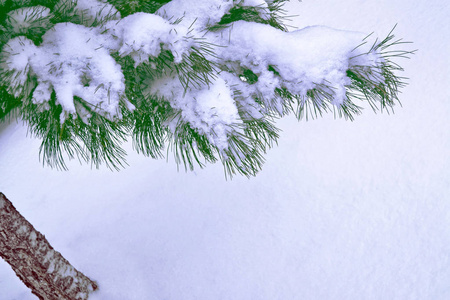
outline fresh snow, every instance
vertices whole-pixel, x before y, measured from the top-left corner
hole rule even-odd
[[[150,94],[164,97],[181,116],[182,120],[202,134],[224,155],[225,150],[231,150],[230,141],[242,123],[240,115],[260,116],[262,107],[276,109],[282,116],[284,100],[275,93],[276,89],[285,89],[304,100],[307,92],[319,86],[325,86],[332,96],[332,103],[339,107],[347,97],[346,88],[351,82],[346,73],[350,66],[380,67],[381,54],[370,48],[374,41],[368,40],[361,46],[366,34],[333,29],[322,26],[309,27],[287,33],[265,24],[241,21],[235,22],[225,28],[209,31],[208,26],[214,25],[235,5],[254,5],[261,10],[268,7],[265,1],[251,1],[239,2],[226,0],[186,1],[173,0],[160,8],[156,14],[137,13],[118,20],[117,11],[102,2],[95,1],[92,5],[85,1],[78,1],[75,10],[82,12],[91,9],[89,18],[103,20],[98,27],[93,28],[67,23],[58,24],[43,36],[43,41],[38,47],[22,36],[11,39],[3,49],[6,59],[2,66],[6,71],[11,70],[16,76],[7,77],[15,94],[27,92],[30,88],[22,87],[30,75],[37,77],[38,85],[33,94],[33,101],[44,110],[48,108],[52,89],[62,109],[61,122],[78,115],[87,123],[91,115],[85,107],[89,107],[111,120],[122,118],[121,104],[133,111],[134,107],[125,97],[125,79],[120,66],[110,54],[117,51],[120,56],[130,56],[135,62],[135,67],[160,55],[162,51],[169,51],[174,55],[174,64],[180,64],[192,49],[211,44],[214,55],[204,54],[224,72],[222,76],[189,89],[183,84],[176,84],[180,79],[169,74],[166,78],[148,82]],[[238,76],[249,70],[258,76],[257,83],[248,84]],[[25,22],[25,9],[14,11],[9,17],[16,16],[15,23]],[[382,76],[370,78],[376,82],[384,82]],[[256,100],[263,102],[255,114]],[[111,11],[113,15],[110,21],[104,11]],[[46,16],[45,11],[39,8],[37,15]],[[225,113],[218,113],[223,107],[222,102],[227,107]],[[216,93],[220,84],[220,98]],[[244,97],[233,97],[244,92]],[[235,70],[234,79],[232,73],[225,70]],[[75,101],[75,96],[82,100]]]
[[[190,27],[194,25],[194,28],[203,28],[209,25],[212,25],[220,21],[223,16],[231,9],[236,1],[230,0],[173,0],[162,6],[156,13],[170,20],[180,20],[182,24]]]
[[[33,8],[27,7],[17,9],[12,11],[8,13],[8,17],[6,23],[13,28],[15,32],[19,33],[24,32],[27,28],[34,27],[37,25],[42,26],[46,19],[50,17],[50,9],[46,7],[42,6],[34,6]]]
[[[144,13],[137,13],[126,17],[119,22],[115,21],[111,21],[106,26],[115,38],[116,36],[119,40],[120,47],[118,50],[121,57],[130,55],[136,63],[135,66],[139,65],[145,61],[148,61],[149,57],[157,57],[161,52],[161,50],[168,50],[172,52],[174,56],[174,61],[179,64],[182,60],[183,54],[188,53],[190,49],[193,45],[193,41],[186,38],[188,31],[188,27],[174,25],[157,15]]]
[[[338,105],[342,104],[345,97],[345,86],[351,84],[350,80],[345,74],[351,65],[374,66],[374,59],[381,59],[376,53],[365,54],[370,52],[370,41],[358,48],[366,34],[332,29],[322,26],[310,27],[288,33],[283,32],[265,24],[252,23],[243,21],[233,22],[230,27],[218,32],[210,32],[205,36],[214,44],[222,46],[217,49],[218,62],[225,61],[233,68],[243,67],[252,70],[259,78],[252,88],[266,99],[276,98],[275,88],[286,88],[294,94],[305,96],[307,91],[312,89],[319,84],[326,84],[333,88],[335,95],[334,103]],[[269,66],[274,67],[281,76],[276,76],[269,70]],[[357,57],[356,62],[350,58]]]
[[[150,89],[150,94],[155,94],[162,98],[169,100],[171,107],[181,110],[181,120],[188,120],[191,126],[197,130],[200,134],[204,134],[208,139],[212,143],[221,151],[228,148],[228,138],[233,130],[232,126],[242,122],[239,117],[235,102],[230,91],[230,88],[224,80],[219,77],[210,84],[208,88],[199,90],[195,89],[190,89],[186,91],[176,77],[164,78],[156,81]],[[173,128],[173,132],[180,123],[180,119],[176,118],[170,121],[169,128]]]
[[[82,15],[85,22],[88,21],[89,24],[93,24],[96,21],[102,21],[110,19],[116,20],[120,19],[120,14],[113,5],[109,4],[106,0],[78,0],[76,1],[72,1],[72,5],[74,5],[74,14]],[[67,4],[67,2],[63,0],[64,1],[59,3]]]
[[[115,117],[120,117],[119,102],[124,99],[125,88],[124,79],[120,66],[110,55],[108,50],[102,46],[102,39],[97,30],[70,23],[59,23],[43,35],[43,41],[39,47],[35,46],[29,39],[21,36],[11,39],[5,46],[3,51],[8,54],[2,67],[7,67],[19,75],[12,81],[14,86],[23,86],[30,71],[37,75],[38,83],[37,87],[33,94],[33,103],[42,104],[44,109],[50,100],[51,88],[55,91],[57,101],[63,108],[61,119],[62,123],[68,114],[76,114],[74,95],[82,99],[96,111],[111,119]],[[17,94],[25,88],[19,88]]]
[[[265,167],[254,179],[238,178],[225,182],[220,164],[208,165],[206,169],[180,173],[169,153],[169,162],[149,159],[133,153],[131,145],[127,145],[129,167],[119,172],[111,172],[105,168],[96,171],[72,161],[69,172],[60,172],[43,167],[38,161],[39,141],[25,137],[27,130],[21,123],[0,124],[0,189],[26,218],[78,269],[99,283],[101,289],[91,297],[99,300],[132,299],[227,299],[295,300],[300,299],[450,299],[450,175],[449,96],[450,68],[445,59],[450,51],[448,16],[450,11],[448,2],[437,0],[424,2],[347,0],[338,3],[329,0],[305,1],[287,3],[288,14],[299,15],[292,23],[300,28],[317,25],[368,33],[374,31],[381,36],[398,23],[395,35],[415,42],[408,47],[420,49],[411,60],[401,61],[410,83],[400,96],[403,107],[397,107],[394,114],[374,114],[368,109],[352,123],[330,117],[307,122],[287,118],[278,122],[284,131],[277,146],[268,153]],[[4,261],[0,259],[0,300],[36,299]],[[230,86],[233,79],[221,73],[222,80]],[[19,68],[26,66],[19,59],[13,63]]]

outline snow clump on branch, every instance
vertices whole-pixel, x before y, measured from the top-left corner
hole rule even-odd
[[[300,116],[306,105],[312,105],[315,113],[325,111],[331,106],[350,118],[361,109],[351,100],[365,98],[370,101],[381,101],[381,106],[392,105],[402,81],[391,72],[402,69],[383,57],[383,49],[389,46],[390,36],[381,42],[373,38],[372,42],[361,33],[337,30],[321,26],[314,26],[288,32],[277,19],[281,0],[173,0],[157,7],[150,13],[116,9],[111,3],[118,5],[120,1],[59,0],[52,10],[43,6],[21,8],[8,12],[5,30],[13,33],[0,52],[0,78],[9,94],[38,106],[39,111],[49,111],[53,102],[61,107],[60,121],[81,119],[88,127],[92,116],[98,115],[112,122],[123,120],[124,116],[135,118],[147,113],[140,109],[152,109],[156,116],[149,116],[149,122],[133,132],[143,139],[142,145],[156,148],[155,153],[159,152],[166,133],[171,132],[175,140],[184,143],[179,149],[196,148],[201,141],[203,149],[197,148],[209,161],[215,161],[214,151],[225,161],[233,155],[238,169],[245,174],[253,174],[263,161],[258,151],[264,151],[277,137],[276,130],[271,123],[274,116],[282,116],[290,112]],[[62,22],[51,23],[58,14],[65,15]],[[138,124],[136,120],[128,120],[129,124]],[[183,160],[192,161],[188,154]],[[175,137],[180,131],[184,137]]]

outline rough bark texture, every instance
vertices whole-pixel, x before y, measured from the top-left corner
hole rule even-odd
[[[50,300],[83,300],[88,299],[89,293],[97,289],[97,284],[77,270],[58,252],[51,247],[44,235],[37,231],[15,208],[10,201],[6,198],[4,194],[0,193],[0,255],[13,269],[17,275],[32,292],[41,299]]]

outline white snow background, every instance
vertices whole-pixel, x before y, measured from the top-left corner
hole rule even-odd
[[[163,300],[203,300],[391,299],[450,299],[450,89],[450,41],[450,4],[443,0],[391,0],[293,1],[286,6],[290,14],[299,16],[291,23],[300,28],[315,24],[384,35],[397,23],[396,35],[415,43],[409,49],[420,49],[411,59],[400,61],[410,84],[400,96],[403,107],[397,106],[394,114],[374,114],[369,108],[353,122],[333,119],[331,115],[319,120],[298,122],[292,117],[277,122],[283,130],[278,146],[269,152],[262,172],[254,178],[235,177],[232,181],[225,181],[221,163],[193,172],[177,171],[174,161],[154,160],[135,154],[129,146],[128,166],[124,171],[91,170],[89,166],[72,163],[68,173],[42,167],[38,159],[40,141],[26,138],[27,129],[20,124],[0,125],[0,189],[16,207],[74,266],[99,283],[101,289],[91,298],[106,300],[148,299]],[[4,261],[0,259],[0,300],[36,299],[20,281]]]

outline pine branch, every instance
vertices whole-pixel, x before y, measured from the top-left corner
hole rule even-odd
[[[291,94],[287,89],[277,89],[277,94],[286,101],[287,109],[295,114],[299,120],[306,118],[306,120],[320,117],[329,112],[333,112],[335,117],[348,119],[353,121],[355,116],[361,114],[363,108],[354,102],[367,102],[374,112],[381,111],[393,112],[393,108],[396,102],[401,104],[398,98],[399,91],[407,85],[407,78],[396,75],[404,69],[391,59],[404,58],[408,58],[417,51],[391,50],[397,46],[410,43],[399,40],[394,40],[395,36],[393,34],[394,27],[384,39],[380,41],[376,40],[369,50],[366,52],[350,58],[351,67],[346,72],[347,76],[351,79],[351,84],[347,86],[346,97],[342,103],[338,105],[333,105],[334,93],[333,87],[326,83],[316,84],[314,88],[309,90],[305,96]],[[383,60],[373,66],[359,65],[352,65],[351,62],[357,58],[364,55],[368,55],[377,52],[378,50]],[[363,43],[354,49],[355,50],[364,44]]]
[[[172,0],[131,0],[133,1],[125,0],[111,0],[110,3],[120,11],[122,17],[125,17],[134,13],[139,12],[154,13],[162,6]]]
[[[216,31],[228,27],[231,23],[242,20],[244,21],[264,24],[268,24],[273,27],[283,31],[287,31],[287,27],[282,23],[289,19],[286,15],[286,11],[283,9],[284,1],[275,1],[269,4],[267,8],[264,7],[246,6],[243,5],[243,0],[236,5],[226,14],[222,18],[218,23],[211,26],[208,29],[212,31]]]
[[[22,105],[22,101],[19,99],[14,97],[10,94],[7,92],[5,87],[0,87],[0,123],[4,122],[8,122],[12,119],[16,119],[18,114],[18,110]]]
[[[392,59],[404,58],[409,59],[416,51],[395,50],[395,46],[411,43],[400,40],[395,40],[395,36],[393,33],[395,26],[384,39],[380,41],[376,40],[368,52],[373,52],[378,51],[384,60],[378,65],[371,67],[356,65],[347,70],[347,76],[352,80],[352,84],[348,88],[348,95],[349,99],[357,99],[363,101],[368,101],[373,111],[389,109],[393,112],[393,107],[396,102],[400,103],[398,96],[399,91],[407,85],[407,78],[396,75],[398,72],[405,71]],[[382,83],[375,79],[382,78]],[[357,58],[355,55],[351,60]],[[377,104],[379,102],[379,109]]]
[[[105,164],[112,169],[120,169],[126,164],[124,151],[121,146],[128,136],[132,137],[134,149],[139,153],[155,158],[166,156],[165,151],[172,152],[178,165],[184,165],[185,170],[222,160],[227,178],[237,174],[253,176],[261,169],[266,151],[277,142],[278,130],[272,122],[277,118],[292,113],[299,119],[313,119],[328,113],[351,120],[363,110],[361,103],[366,102],[375,111],[390,111],[398,101],[398,91],[406,85],[406,79],[397,75],[404,70],[395,62],[397,58],[408,58],[414,51],[400,51],[395,48],[406,43],[395,39],[392,31],[381,41],[376,40],[366,52],[360,50],[367,46],[368,37],[354,51],[355,55],[349,59],[347,72],[338,69],[339,76],[346,77],[346,86],[325,76],[316,81],[305,75],[306,83],[283,79],[289,67],[269,61],[275,54],[233,52],[243,56],[223,58],[228,48],[227,43],[217,46],[207,34],[227,34],[229,45],[234,22],[245,29],[257,28],[245,24],[260,23],[260,30],[288,31],[282,22],[287,18],[283,6],[285,0],[271,1],[267,6],[255,7],[244,6],[242,1],[234,1],[230,9],[224,9],[222,19],[213,25],[203,19],[205,29],[199,27],[196,20],[188,27],[182,16],[168,18],[152,15],[133,14],[138,12],[153,13],[171,1],[117,0],[108,1],[114,6],[99,2],[94,11],[84,9],[71,0],[30,0],[26,7],[15,1],[1,1],[0,20],[0,122],[19,115],[28,124],[32,134],[42,139],[40,153],[43,163],[59,169],[67,169],[66,160],[76,158],[81,162],[89,162],[96,167]],[[117,111],[105,111],[100,107],[105,98],[93,103],[85,99],[95,75],[91,58],[83,53],[72,62],[86,64],[73,69],[85,89],[83,98],[73,96],[73,110],[66,110],[57,98],[52,78],[43,80],[32,69],[28,53],[46,44],[44,34],[62,22],[74,23],[87,32],[102,32],[98,39],[106,42],[92,47],[114,66],[121,75],[116,93]],[[218,80],[223,83],[218,91],[231,94],[224,102],[234,103],[237,113],[225,115],[235,121],[221,121],[214,107],[186,108],[185,96],[192,92],[212,89]],[[118,9],[121,18],[133,21],[135,17],[144,16],[149,36],[141,45],[131,38],[127,41],[122,35]],[[158,83],[166,81],[176,88],[180,85],[184,91],[178,94],[172,91],[173,98],[158,95]],[[98,82],[91,88],[98,99],[100,92],[109,100],[111,83]],[[169,39],[164,39],[162,34],[151,29],[153,20],[164,28],[170,28]],[[35,92],[51,93],[50,100],[43,96],[37,100]],[[49,69],[48,73],[61,71],[62,64]],[[219,131],[211,121],[217,119],[221,125]],[[174,78],[179,81],[178,85],[168,81]],[[227,146],[217,143],[226,139]],[[294,84],[307,86],[296,89]],[[186,118],[185,108],[191,116]],[[197,99],[191,99],[195,107]]]
[[[73,159],[76,157],[81,162],[89,162],[97,168],[104,162],[108,168],[118,170],[126,164],[125,159],[126,152],[119,145],[126,140],[127,132],[127,119],[113,122],[92,111],[92,116],[89,120],[89,123],[85,123],[81,117],[71,118],[67,118],[61,124],[61,115],[63,112],[61,106],[57,105],[54,93],[48,107],[43,108],[30,102],[25,103],[22,110],[22,119],[28,123],[31,134],[41,139],[40,155],[44,164],[54,168],[67,170],[66,159]]]
[[[147,98],[136,104],[136,108],[131,118],[134,120],[132,136],[133,136],[133,147],[138,153],[155,158],[162,158],[166,140],[168,135],[167,126],[163,125],[169,116],[173,114],[169,104],[155,98]]]

